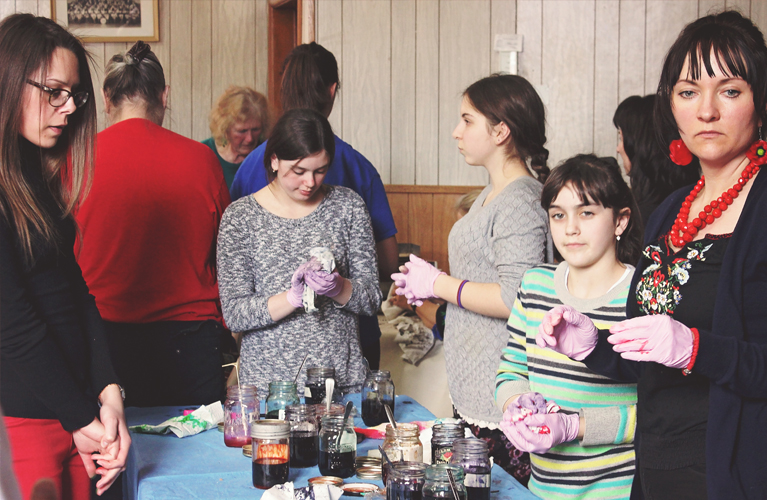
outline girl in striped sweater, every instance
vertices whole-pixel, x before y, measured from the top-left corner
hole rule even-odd
[[[548,213],[554,243],[563,261],[558,265],[539,265],[524,274],[507,326],[510,338],[503,351],[496,381],[495,401],[505,414],[501,427],[514,446],[531,454],[532,475],[528,488],[542,498],[625,499],[630,497],[635,461],[633,442],[636,419],[636,385],[614,382],[591,371],[582,363],[550,350],[537,347],[535,340],[543,314],[555,307],[577,311],[591,318],[598,328],[605,328],[624,319],[627,294],[634,268],[629,264],[637,261],[641,242],[641,223],[635,201],[617,166],[592,155],[578,155],[554,169],[544,186],[540,203]],[[561,408],[558,412],[527,415],[520,408],[543,408],[541,395]]]

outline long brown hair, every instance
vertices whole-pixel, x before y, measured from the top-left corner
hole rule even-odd
[[[60,245],[54,222],[36,200],[32,189],[24,178],[19,142],[26,81],[40,70],[45,81],[53,53],[58,48],[70,50],[77,58],[80,83],[76,90],[89,92],[89,97],[86,103],[69,116],[68,125],[54,147],[41,150],[43,174],[50,190],[63,210],[63,216],[68,217],[88,191],[92,178],[94,154],[94,136],[96,132],[96,112],[93,87],[88,65],[89,56],[80,41],[52,20],[27,14],[13,14],[0,22],[0,213],[16,232],[26,263],[30,265],[34,261],[33,240],[41,238],[46,243]]]
[[[292,109],[303,108],[313,109],[328,117],[332,111],[335,95],[331,94],[330,87],[336,83],[336,94],[340,88],[337,60],[332,53],[317,43],[313,43],[299,45],[292,50],[283,63],[283,73],[281,91],[282,106],[284,111]]]
[[[524,162],[529,161],[532,169],[537,175],[538,180],[543,183],[550,172],[547,163],[549,152],[544,146],[546,142],[545,125],[545,108],[539,96],[533,87],[525,78],[515,75],[494,74],[470,85],[463,94],[474,108],[482,114],[492,127],[502,122],[510,129],[510,136],[506,143],[506,151],[509,158],[517,156]]]

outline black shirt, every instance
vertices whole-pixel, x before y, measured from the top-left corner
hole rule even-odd
[[[33,238],[34,259],[30,265],[26,262],[13,224],[0,214],[0,403],[6,416],[39,419],[58,419],[68,432],[88,425],[98,413],[97,397],[106,385],[117,382],[109,357],[101,320],[93,297],[89,294],[73,252],[76,231],[72,217],[63,217],[63,212],[43,178],[40,149],[24,139],[19,139],[25,179],[33,191],[38,206],[47,213],[56,226],[57,242],[46,243],[39,235]]]
[[[640,461],[644,467],[667,469],[705,463],[705,439],[709,408],[709,379],[699,374],[683,375],[681,370],[667,367],[656,363],[645,363],[644,370],[638,384],[638,429],[641,433],[640,446]],[[652,314],[666,314],[690,328],[711,331],[717,287],[725,251],[730,240],[730,235],[719,236],[707,235],[704,239],[688,243],[677,252],[672,251],[665,235],[645,248],[638,270],[642,274],[635,291],[634,300],[629,302],[628,307],[631,317]]]

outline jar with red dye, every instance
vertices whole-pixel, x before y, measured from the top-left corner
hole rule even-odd
[[[224,441],[227,447],[242,447],[243,445],[251,443],[250,430],[251,423],[259,419],[259,402],[257,398],[257,390],[255,386],[241,385],[227,387],[227,397],[224,407]]]
[[[255,488],[262,489],[268,489],[274,486],[288,481],[290,456],[289,445],[290,424],[283,420],[266,419],[253,422],[251,426],[252,450],[252,481]]]

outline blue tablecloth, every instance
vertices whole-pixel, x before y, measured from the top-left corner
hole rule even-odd
[[[216,428],[181,440],[173,435],[162,435],[132,434],[133,443],[124,475],[124,485],[128,500],[210,499],[223,498],[230,500],[243,499],[253,500],[261,497],[263,491],[252,487],[251,460],[243,455],[241,449],[225,447],[222,434]],[[496,500],[521,500],[537,498],[501,468],[494,466],[492,470],[492,488],[491,499]],[[153,408],[126,408],[126,414],[129,425],[156,424],[181,414],[184,407],[157,407]],[[404,422],[433,420],[434,416],[410,397],[397,396],[395,407],[395,420]],[[304,469],[290,469],[290,479],[298,487],[306,486],[309,478],[321,475],[317,466]],[[358,446],[358,454],[367,454],[367,450],[382,444],[381,440],[367,439]],[[359,414],[360,410],[360,394],[353,394],[346,397],[353,400]],[[381,481],[360,480],[352,476],[347,482],[374,482],[382,487]],[[365,426],[359,417],[355,417],[355,425],[361,427]]]

